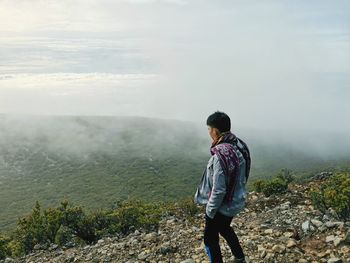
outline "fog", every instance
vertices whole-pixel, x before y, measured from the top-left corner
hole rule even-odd
[[[209,149],[212,142],[207,129],[205,122],[201,123],[171,119],[152,118],[135,116],[64,116],[13,114],[0,114],[0,162],[3,168],[9,168],[8,163],[20,161],[22,159],[26,162],[30,160],[30,156],[40,153],[47,155],[61,156],[65,159],[75,158],[85,160],[90,156],[90,158],[116,155],[123,155],[128,151],[133,157],[150,158],[167,158],[178,155],[195,157],[205,160],[205,155],[210,156]],[[254,162],[253,166],[268,169],[271,162],[276,166],[283,165],[276,159],[281,159],[298,167],[298,162],[304,158],[304,163],[308,160],[341,162],[349,160],[350,152],[350,143],[346,132],[335,132],[294,130],[288,133],[277,130],[254,129],[238,125],[231,131],[248,144]],[[299,164],[300,170],[306,164]]]
[[[139,116],[190,121],[200,124],[204,123],[208,115],[217,110],[225,111],[232,119],[232,130],[243,128],[260,131],[281,130],[283,135],[293,138],[297,134],[319,142],[318,134],[332,134],[349,145],[350,119],[350,88],[350,5],[348,1],[263,1],[155,0],[111,1],[103,0],[49,1],[29,0],[0,1],[0,112],[14,114]]]

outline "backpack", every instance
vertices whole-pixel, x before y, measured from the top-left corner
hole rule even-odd
[[[244,141],[237,137],[236,137],[238,141],[239,141],[242,146],[241,145],[240,147],[238,143],[235,144],[239,150],[242,154],[246,162],[246,182],[248,181],[249,173],[250,175],[251,160],[250,153],[249,149],[247,145]]]

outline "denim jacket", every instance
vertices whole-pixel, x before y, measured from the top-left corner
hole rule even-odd
[[[213,219],[217,211],[224,215],[232,217],[236,215],[244,208],[247,196],[246,187],[246,169],[245,160],[242,154],[235,145],[233,145],[239,159],[240,167],[240,171],[234,191],[233,199],[231,204],[224,204],[223,201],[226,191],[228,183],[227,179],[220,164],[218,156],[215,154],[210,157],[194,196],[194,202],[201,205],[206,205],[206,214]]]

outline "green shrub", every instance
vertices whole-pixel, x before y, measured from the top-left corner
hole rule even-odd
[[[266,183],[264,187],[263,192],[265,196],[269,196],[272,194],[280,194],[286,192],[286,191],[288,188],[288,183],[287,181],[277,177],[278,178],[275,178]]]
[[[312,188],[310,191],[310,195],[312,202],[313,206],[321,211],[321,212],[326,213],[329,208],[333,209],[339,219],[350,220],[350,173],[346,173],[344,174],[340,173],[332,176],[327,180],[320,185]]]
[[[7,258],[6,257],[11,255],[11,252],[9,247],[9,243],[11,240],[9,236],[2,234],[0,234],[0,260],[3,259]]]
[[[53,208],[49,208],[45,209],[42,216],[43,220],[43,225],[45,229],[47,239],[52,243],[54,243],[56,238],[56,236],[63,222],[64,217],[64,213],[61,209]]]
[[[187,197],[183,198],[176,202],[169,202],[165,205],[167,214],[171,214],[175,215],[180,218],[185,218],[191,221],[193,221],[193,217],[199,210],[198,206],[195,204],[192,196]]]
[[[73,240],[73,233],[71,229],[66,226],[62,225],[61,225],[56,234],[54,242],[56,244],[62,246]]]
[[[40,205],[37,200],[34,209],[33,207],[32,213],[28,215],[18,219],[16,228],[14,232],[14,239],[12,245],[15,250],[15,254],[18,253],[25,253],[29,252],[33,249],[36,244],[43,244],[47,242],[47,238],[48,236],[47,231],[45,227]]]
[[[292,173],[292,171],[286,168],[282,168],[284,169],[281,169],[279,173],[278,173],[276,177],[281,179],[282,180],[287,182],[287,184],[288,184],[294,181],[295,180],[295,176]]]
[[[257,180],[253,182],[253,190],[260,193],[263,192],[264,187],[265,189],[266,181],[264,180]]]
[[[289,183],[293,181],[294,180],[294,176],[292,176],[291,171],[287,169],[282,169],[277,175],[276,177],[269,180],[256,180],[253,184],[253,190],[257,192],[262,192],[265,196],[269,196],[272,194],[280,194],[285,192],[288,188]]]
[[[116,210],[113,214],[116,218],[115,231],[119,231],[125,234],[130,232],[136,228],[143,228],[148,230],[153,229],[158,229],[159,221],[164,213],[164,208],[158,203],[147,203],[139,199],[135,198],[130,199],[119,202],[118,206]]]
[[[37,201],[31,213],[18,219],[16,228],[13,232],[13,239],[10,245],[16,255],[21,255],[32,251],[36,244],[42,244],[46,245],[50,243],[56,243],[63,246],[66,242],[71,241],[76,237],[76,241],[82,240],[87,243],[91,243],[97,240],[101,236],[96,233],[96,223],[94,217],[85,213],[82,207],[70,205],[68,201],[64,200],[58,208],[47,208],[42,212],[39,202]]]
[[[67,226],[72,232],[73,235],[83,240],[87,243],[90,244],[98,240],[98,236],[95,231],[95,223],[92,217],[84,212],[83,207],[79,206],[70,206],[72,207],[67,207],[64,211],[64,216],[63,225]]]
[[[62,216],[61,224],[59,228],[55,238],[55,242],[62,245],[70,241],[74,241],[74,243],[79,243],[84,244],[84,242],[90,244],[94,243],[99,239],[105,234],[108,233],[108,229],[113,222],[113,217],[110,216],[111,211],[97,210],[87,214],[84,210],[82,206],[74,206],[70,204],[68,200],[61,201],[61,206],[57,209]]]
[[[16,257],[24,255],[25,253],[23,245],[17,240],[15,238],[12,234],[11,236],[11,240],[8,245],[8,248],[11,255],[11,257]]]
[[[199,210],[194,203],[192,197],[188,197],[176,202],[171,202],[167,204],[163,202],[158,202],[149,203],[136,198],[118,201],[116,207],[109,209],[101,209],[86,213],[81,206],[74,206],[66,200],[61,201],[60,205],[55,208],[50,207],[42,211],[40,204],[37,200],[31,213],[18,219],[16,228],[12,231],[8,237],[0,235],[0,259],[10,255],[14,257],[21,256],[32,251],[36,244],[48,245],[50,243],[55,243],[59,245],[64,245],[71,241],[75,244],[90,244],[95,242],[102,237],[109,234],[122,233],[126,234],[140,228],[147,230],[154,230],[158,229],[160,219],[168,213],[173,213],[181,217],[191,218]]]
[[[95,211],[94,211],[89,215],[92,217],[92,221],[95,222],[95,231],[98,237],[101,237],[105,235],[112,234],[118,232],[118,228],[116,227],[118,220],[118,218],[114,215],[114,211],[110,209],[104,210],[106,209],[100,209]]]

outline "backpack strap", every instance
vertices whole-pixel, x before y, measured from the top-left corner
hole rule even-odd
[[[236,144],[238,148],[241,152],[246,162],[246,181],[247,181],[250,174],[251,162],[250,152],[248,147],[246,143],[242,140],[240,138],[236,137],[243,147],[241,147],[237,144]]]

